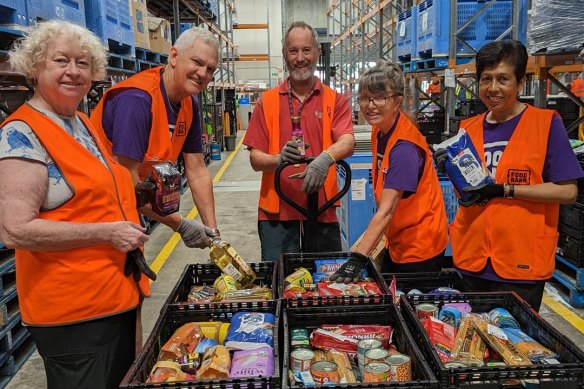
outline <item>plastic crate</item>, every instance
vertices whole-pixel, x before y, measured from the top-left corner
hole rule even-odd
[[[300,388],[304,386],[290,385],[288,378],[290,347],[290,332],[292,328],[303,327],[312,330],[324,324],[340,324],[363,325],[367,324],[388,325],[392,327],[393,333],[393,340],[399,352],[410,356],[412,363],[412,381],[376,383],[366,383],[327,385],[326,388],[385,388],[389,387],[410,388],[430,388],[437,387],[437,380],[426,360],[418,348],[411,333],[407,327],[401,314],[392,303],[374,306],[315,307],[291,308],[286,308],[283,313],[284,346],[282,376],[282,388]]]
[[[567,205],[561,204],[559,214],[559,223],[575,231],[580,237],[584,236],[584,204],[577,203]]]
[[[448,178],[444,176],[439,177],[440,184],[442,191],[448,219],[448,223],[451,223],[454,219],[459,208],[458,199],[455,193],[452,182]]]
[[[0,0],[0,25],[7,27],[16,26],[27,26],[28,24],[26,9],[26,4],[21,0]]]
[[[406,273],[383,273],[382,275],[387,285],[390,285],[395,275],[396,281],[396,289],[406,293],[413,289],[417,289],[423,293],[428,293],[437,288],[443,287],[447,287],[455,289],[461,292],[466,292],[467,289],[459,273],[454,269],[450,269],[439,272],[428,272]]]
[[[578,267],[584,267],[584,238],[581,232],[572,229],[561,224],[559,226],[559,236],[557,245],[558,249],[558,253],[562,258]]]
[[[134,55],[135,50],[133,26],[128,1],[114,0],[85,0],[85,10],[87,26],[90,30],[96,34],[108,48],[110,52],[127,55]]]
[[[357,153],[345,160],[349,165],[351,169],[351,187],[348,193],[340,199],[340,205],[337,209],[337,217],[341,233],[341,237],[342,249],[348,251],[352,245],[356,242],[366,229],[375,213],[377,209],[373,190],[371,173],[372,165],[372,154],[370,153]],[[342,169],[337,169],[337,179],[339,188],[343,187],[345,183],[345,171]]]
[[[491,3],[488,9],[479,16],[459,33],[459,37],[466,41],[471,47],[478,51],[483,45],[496,39],[512,25],[512,15],[513,3],[517,4],[520,13],[519,40],[525,44],[527,27],[527,0],[521,0],[517,2],[510,0],[499,0]],[[425,0],[418,5],[417,42],[417,50],[419,55],[424,58],[440,56],[449,56],[450,38],[451,31],[450,24],[450,1],[434,0]],[[457,4],[457,29],[461,27],[472,17],[481,11],[489,2],[482,0],[459,0]],[[456,43],[456,54],[474,55],[473,51],[461,42]],[[508,34],[504,39],[510,39],[512,35]]]
[[[581,388],[584,381],[584,352],[569,339],[547,322],[514,293],[500,293],[469,293],[454,295],[414,295],[400,300],[400,304],[407,326],[412,332],[424,356],[428,361],[439,379],[441,388],[457,388],[463,386],[470,386],[478,388],[500,388],[507,379],[539,380],[539,389],[554,388]],[[486,312],[498,307],[506,309],[518,322],[525,333],[559,355],[560,364],[550,365],[511,366],[499,367],[481,367],[450,369],[446,369],[436,353],[415,312],[415,306],[424,303],[431,303],[440,307],[445,303],[454,303],[457,302],[468,302],[472,307],[474,313]]]
[[[213,285],[214,281],[222,274],[221,270],[214,264],[191,264],[186,265],[177,283],[166,300],[165,305],[176,305],[181,309],[190,309],[199,304],[187,302],[187,297],[190,290],[194,285]],[[271,288],[274,300],[277,296],[277,267],[275,263],[263,262],[258,263],[248,263],[257,276],[255,284],[261,283]],[[210,303],[210,305],[229,305],[229,303]]]
[[[381,291],[382,295],[356,296],[340,296],[312,297],[289,299],[282,298],[284,305],[288,307],[295,306],[322,306],[330,304],[345,305],[361,304],[362,305],[386,303],[389,299],[389,290],[383,279],[382,275],[370,261],[366,268],[370,277],[377,283]],[[315,261],[321,259],[348,259],[352,256],[350,252],[330,252],[326,253],[313,253],[283,254],[280,258],[279,271],[278,290],[279,296],[283,296],[284,290],[284,283],[285,277],[291,274],[298,268],[303,267],[307,269],[312,274],[316,271]]]
[[[120,388],[163,388],[199,389],[228,388],[236,389],[243,388],[279,388],[281,383],[280,373],[281,369],[279,351],[280,303],[276,301],[270,301],[257,305],[253,305],[249,303],[235,303],[218,308],[210,305],[189,310],[182,310],[174,306],[167,306],[156,323],[142,350],[126,374],[120,385]],[[159,383],[145,383],[156,361],[161,348],[178,327],[190,322],[220,321],[229,323],[233,314],[239,311],[273,313],[275,318],[273,341],[274,359],[274,375],[270,377],[261,377],[233,379],[202,380]]]
[[[403,62],[410,61],[418,57],[416,46],[417,41],[416,37],[417,31],[417,27],[418,7],[417,5],[403,12],[398,15],[397,35],[396,42],[398,59]]]
[[[84,4],[84,0],[26,0],[26,8],[28,23],[31,26],[40,21],[47,20],[62,19],[82,26],[86,26],[86,17]]]

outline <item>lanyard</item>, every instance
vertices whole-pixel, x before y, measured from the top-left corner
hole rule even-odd
[[[290,84],[290,80],[289,79],[287,80],[288,92],[287,90],[288,98],[290,115],[291,119],[294,115],[291,86]],[[316,84],[316,82],[315,82],[309,92],[309,93],[305,99],[301,103],[298,113],[297,117],[301,117],[301,113],[304,105],[311,96],[314,90],[314,88]]]

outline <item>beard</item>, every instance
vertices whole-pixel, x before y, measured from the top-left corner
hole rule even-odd
[[[310,63],[306,68],[300,69],[296,69],[293,64],[286,62],[290,74],[290,78],[294,81],[307,81],[314,75],[316,68],[316,62]]]

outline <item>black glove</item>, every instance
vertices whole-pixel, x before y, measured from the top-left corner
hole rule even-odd
[[[138,182],[135,186],[135,190],[137,206],[139,208],[143,207],[150,203],[152,195],[156,189],[156,184],[150,180],[150,175],[143,181]]]
[[[351,254],[351,258],[340,267],[340,269],[330,276],[329,279],[331,281],[335,281],[339,283],[343,283],[357,282],[359,278],[359,275],[364,268],[369,263],[370,259],[360,253],[352,252]]]
[[[461,190],[464,192],[474,195],[469,200],[465,201],[459,201],[460,205],[467,207],[474,204],[483,205],[493,198],[500,198],[504,197],[504,184],[484,184],[477,187],[467,187]]]
[[[136,282],[140,281],[142,273],[146,275],[150,280],[155,281],[157,276],[149,267],[145,260],[143,253],[140,249],[136,249],[127,253],[124,273],[127,277],[132,274]]]
[[[437,167],[437,171],[440,173],[445,174],[446,170],[445,169],[445,164],[448,158],[448,155],[445,149],[439,149],[433,153],[433,158],[435,162]]]

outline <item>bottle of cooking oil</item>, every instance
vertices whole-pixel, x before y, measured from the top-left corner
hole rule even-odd
[[[222,272],[232,277],[236,282],[238,289],[246,288],[250,288],[256,278],[256,274],[229,243],[221,240],[222,239],[213,239],[210,243],[210,259],[220,268]]]

